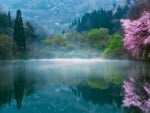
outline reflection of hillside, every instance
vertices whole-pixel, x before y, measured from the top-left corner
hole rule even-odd
[[[80,62],[75,62],[67,63],[69,62],[64,62],[57,64],[49,65],[49,68],[47,65],[43,65],[39,67],[40,69],[36,71],[39,71],[35,73],[40,74],[44,74],[49,79],[54,82],[60,83],[64,83],[68,85],[89,84],[88,85],[91,87],[96,87],[100,89],[104,89],[107,88],[109,83],[112,82],[117,85],[120,85],[122,82],[125,74],[123,73],[128,69],[127,67],[128,65],[129,64],[124,64],[123,65],[124,61],[121,66],[117,61],[115,65],[115,62],[107,62],[91,63],[87,61],[88,62],[84,62],[78,63]],[[54,75],[56,76],[50,76],[50,74]],[[123,68],[127,68],[126,70]]]
[[[14,65],[13,64],[14,68],[13,67],[2,73],[1,72],[0,85],[0,106],[7,104],[10,104],[13,99],[17,100],[16,101],[17,107],[19,110],[22,106],[23,97],[26,95],[32,94],[34,91],[34,87],[33,87],[35,82],[34,81],[33,79],[26,79],[26,69],[25,64],[21,64],[21,67],[20,65],[18,66]]]
[[[113,84],[112,84],[106,89],[102,89],[92,88],[88,86],[79,85],[75,88],[72,88],[72,92],[77,96],[80,96],[85,100],[89,102],[91,102],[95,104],[106,105],[111,105],[115,107],[118,106],[116,107],[120,107],[122,103],[122,101],[121,103],[122,98],[120,94],[121,94],[121,87]]]
[[[140,63],[136,63],[132,62],[128,63],[127,61],[114,61],[92,62],[87,60],[83,62],[84,61],[72,61],[74,62],[68,61],[43,61],[38,60],[34,61],[17,61],[10,64],[0,65],[0,107],[6,104],[10,104],[13,100],[17,101],[15,105],[19,108],[23,107],[29,109],[29,111],[33,107],[37,108],[37,112],[40,109],[47,109],[50,105],[52,111],[57,108],[57,104],[60,108],[60,109],[65,108],[66,110],[71,109],[72,112],[72,107],[81,109],[82,104],[87,113],[91,106],[94,107],[98,105],[98,107],[105,109],[104,106],[106,107],[117,108],[118,110],[122,110],[122,86],[121,86],[124,79],[126,79],[130,76],[137,77],[136,82],[137,80],[136,86],[137,92],[143,92],[139,86],[145,82],[141,82],[149,79],[149,77],[140,78],[140,79],[136,76],[146,75],[146,73],[150,75],[149,71],[149,67],[145,66]],[[139,113],[132,110],[132,109],[128,109],[126,113]],[[37,91],[35,95],[28,98],[24,98],[31,95]],[[38,107],[36,106],[41,106],[42,103],[43,108]]]

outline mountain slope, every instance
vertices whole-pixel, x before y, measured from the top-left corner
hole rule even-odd
[[[24,18],[34,21],[39,24],[44,26],[46,28],[53,32],[58,32],[67,27],[70,22],[75,18],[77,18],[81,17],[84,13],[89,12],[96,9],[103,8],[110,8],[115,2],[116,4],[124,1],[126,0],[108,0],[106,3],[106,0],[29,0],[1,0],[0,2],[7,11],[9,9],[12,13],[14,16],[17,9],[21,9],[23,13]]]

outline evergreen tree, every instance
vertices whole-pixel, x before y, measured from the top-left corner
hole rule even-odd
[[[24,32],[26,39],[26,47],[28,51],[32,50],[33,48],[34,42],[38,41],[37,40],[37,35],[35,31],[35,29],[31,22],[27,21],[26,23],[25,21]]]
[[[8,26],[11,27],[12,27],[12,21],[10,11],[8,11]]]
[[[21,15],[21,11],[19,10],[17,10],[16,19],[15,19],[14,34],[14,38],[13,36],[14,40],[14,47],[15,51],[19,52],[21,55],[25,55],[24,54],[26,51],[26,39],[24,33],[24,28]]]

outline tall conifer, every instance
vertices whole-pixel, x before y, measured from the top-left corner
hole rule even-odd
[[[14,38],[13,36],[14,40],[14,45],[15,51],[16,51],[22,54],[26,52],[26,39],[24,33],[24,28],[21,15],[21,11],[19,10],[17,10],[16,19],[15,19],[14,34]]]

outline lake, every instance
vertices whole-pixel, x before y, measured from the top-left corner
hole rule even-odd
[[[20,60],[4,61],[0,61],[0,113],[150,113],[150,64],[140,62],[124,60],[114,60],[92,59],[53,59],[51,60],[45,59],[41,60]]]

